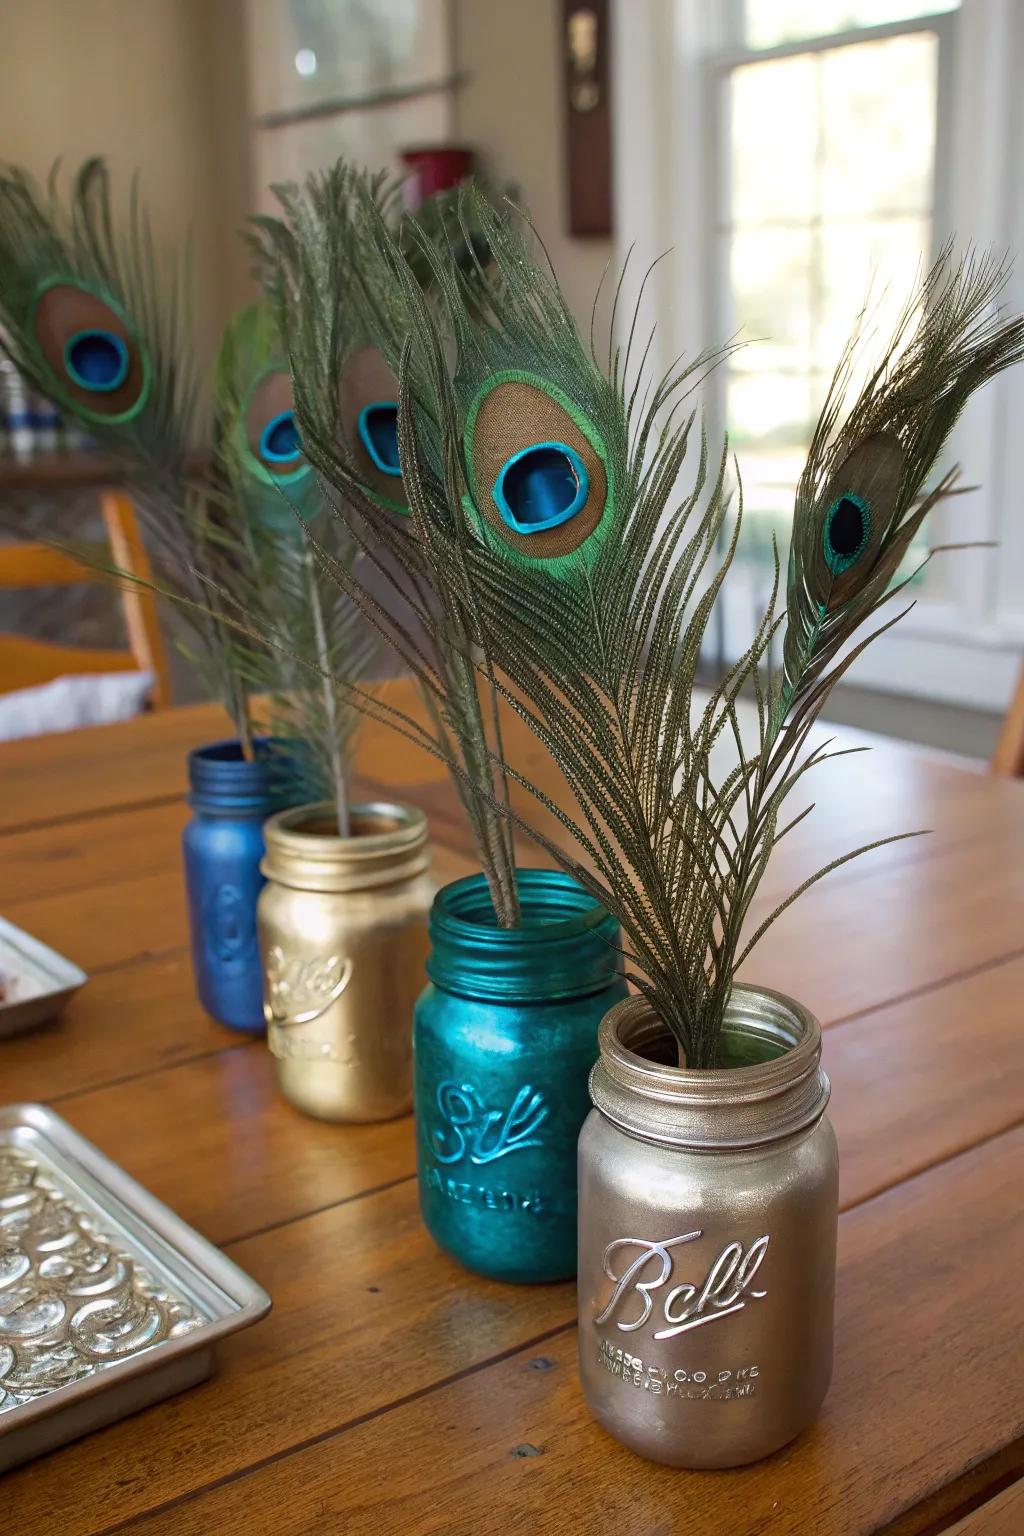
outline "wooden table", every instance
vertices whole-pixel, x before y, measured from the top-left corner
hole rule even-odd
[[[229,1035],[205,1017],[192,994],[178,853],[185,749],[227,731],[211,706],[0,748],[0,911],[85,966],[92,978],[55,1028],[0,1046],[3,1100],[43,1099],[234,1258],[273,1294],[272,1316],[228,1344],[211,1382],[11,1474],[0,1486],[0,1525],[6,1533],[71,1536],[342,1533],[346,1536],[622,1533],[626,1536],[787,1536],[869,1532],[1022,1531],[1019,1477],[1024,1470],[1024,1047],[1024,787],[888,746],[829,765],[817,778],[819,811],[797,829],[758,906],[852,842],[915,826],[933,826],[933,836],[898,844],[841,870],[785,915],[749,966],[754,978],[796,994],[822,1017],[842,1164],[836,1372],[821,1420],[788,1450],[741,1473],[683,1474],[638,1461],[592,1423],[577,1387],[572,1286],[507,1287],[473,1278],[436,1250],[417,1219],[412,1120],[343,1129],[304,1119],[277,1098],[264,1046]],[[436,765],[376,729],[366,729],[360,761],[363,788],[416,798],[430,813],[442,880],[470,870],[474,859],[451,793]]]

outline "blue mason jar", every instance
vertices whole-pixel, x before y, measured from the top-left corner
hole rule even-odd
[[[264,853],[263,822],[287,802],[280,757],[266,740],[257,741],[254,760],[246,760],[236,739],[203,746],[188,755],[189,799],[193,815],[182,836],[193,969],[200,1003],[213,1018],[229,1028],[252,1033],[264,1032],[262,976],[256,929],[256,900],[265,881],[259,866]]]
[[[435,897],[430,920],[429,984],[417,1003],[414,1024],[414,1078],[420,1201],[424,1222],[438,1245],[475,1272],[506,1281],[537,1282],[571,1278],[576,1273],[577,1137],[590,1108],[587,1077],[597,1057],[597,1025],[611,1006],[626,995],[616,921],[564,872],[543,870],[518,871],[523,926],[511,931],[498,928],[483,874],[449,884]]]

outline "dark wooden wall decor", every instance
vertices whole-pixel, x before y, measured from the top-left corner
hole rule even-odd
[[[606,236],[612,234],[612,174],[610,89],[610,0],[561,0],[561,42],[564,64],[567,176],[570,234],[578,236]]]

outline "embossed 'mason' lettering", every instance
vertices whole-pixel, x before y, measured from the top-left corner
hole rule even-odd
[[[665,1327],[653,1333],[656,1340],[667,1339],[742,1310],[750,1299],[762,1299],[768,1292],[754,1289],[753,1283],[767,1251],[769,1234],[757,1238],[745,1252],[741,1242],[730,1242],[715,1259],[701,1285],[682,1283],[670,1288],[660,1301]],[[607,1302],[594,1321],[599,1325],[612,1317],[617,1310],[625,1310],[631,1298],[639,1297],[640,1315],[616,1318],[616,1327],[628,1333],[644,1326],[654,1308],[653,1292],[662,1290],[673,1276],[674,1249],[700,1238],[703,1232],[699,1229],[662,1242],[631,1238],[615,1239],[604,1251],[603,1270],[615,1286]],[[621,1250],[640,1250],[618,1275],[613,1260]]]
[[[435,1168],[430,1168],[427,1174],[427,1187],[436,1190],[450,1200],[480,1209],[501,1212],[525,1211],[539,1214],[552,1209],[551,1203],[537,1190],[529,1191],[518,1191],[472,1184],[457,1180]]]
[[[537,1132],[549,1113],[542,1094],[528,1085],[519,1090],[508,1110],[488,1109],[475,1088],[470,1084],[445,1081],[439,1085],[436,1096],[437,1106],[443,1125],[431,1134],[431,1148],[438,1161],[444,1164],[456,1164],[466,1153],[474,1164],[483,1165],[520,1150],[541,1145]]]

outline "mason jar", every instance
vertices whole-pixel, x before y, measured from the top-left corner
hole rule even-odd
[[[678,1068],[673,1040],[645,1000],[633,997],[613,1008],[600,1027],[600,1056],[590,1079],[593,1105],[579,1141],[579,1337],[581,1382],[591,1412],[610,1434],[643,1457],[688,1469],[734,1467],[767,1456],[794,1438],[816,1417],[831,1379],[838,1195],[836,1140],[825,1112],[830,1086],[820,1064],[821,1034],[816,1018],[789,997],[764,989],[737,984],[725,1016],[721,1068],[701,1071]]]
[[[502,1280],[527,1282],[571,1278],[576,1268],[576,1141],[589,1105],[586,1081],[597,1054],[597,1028],[603,1014],[625,994],[616,921],[569,876],[560,871],[518,870],[522,925],[515,930],[499,929],[483,874],[456,881],[438,892],[430,917],[429,984],[417,1005],[415,1019],[415,1094],[420,1205],[426,1226],[437,1244],[473,1271]]]
[[[227,740],[200,747],[188,754],[189,802],[193,815],[184,829],[182,843],[193,969],[198,997],[205,1010],[218,1022],[236,1030],[262,1034],[264,1029],[261,971],[256,930],[256,902],[264,881],[259,866],[264,853],[263,822],[284,803],[281,772],[268,742],[258,741],[255,759],[245,759],[238,740]]]
[[[411,1104],[412,1015],[422,985],[428,944],[427,919],[435,888],[427,873],[430,861],[426,820],[419,810],[402,804],[374,803],[351,807],[351,836],[340,837],[334,829],[333,808],[326,804],[294,808],[270,818],[265,827],[266,854],[262,866],[267,882],[258,902],[258,922],[268,1040],[282,1094],[297,1109],[319,1119],[344,1122],[379,1121],[407,1113]]]

